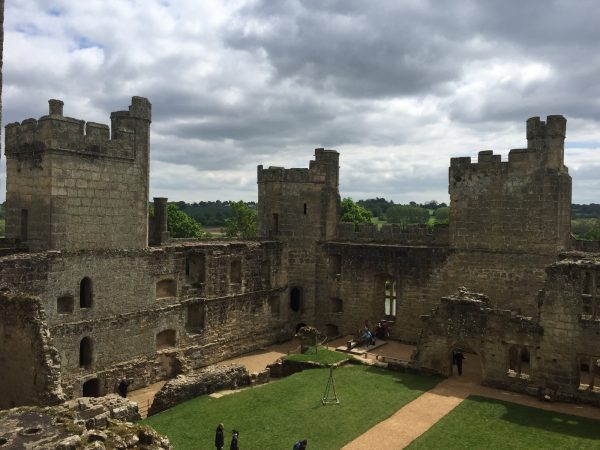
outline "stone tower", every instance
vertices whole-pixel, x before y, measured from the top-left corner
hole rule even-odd
[[[494,155],[492,151],[479,152],[478,161],[472,164],[471,158],[452,158],[449,173],[450,215],[450,246],[459,249],[478,249],[491,251],[526,252],[551,255],[570,248],[571,178],[564,163],[564,147],[566,120],[563,116],[548,116],[546,123],[538,117],[527,119],[527,133],[528,147],[524,149],[514,149],[509,152],[508,161],[503,162],[500,155]]]
[[[63,101],[49,100],[49,114],[38,119],[27,119],[22,122],[7,124],[5,153],[7,161],[6,236],[33,250],[68,250],[130,248],[145,248],[148,240],[149,138],[151,115],[151,103],[143,97],[133,97],[129,110],[111,113],[111,129],[106,125],[74,119],[63,115]]]
[[[258,165],[258,232],[261,237],[279,240],[285,244],[284,270],[287,271],[289,284],[290,322],[314,321],[316,286],[316,275],[320,242],[333,239],[336,235],[336,229],[340,214],[339,177],[339,155],[336,150],[315,149],[315,159],[310,162],[309,169],[273,167],[266,169]]]

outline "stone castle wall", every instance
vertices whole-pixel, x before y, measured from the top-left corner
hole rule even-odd
[[[258,165],[258,232],[260,236],[278,240],[283,243],[282,270],[287,274],[289,289],[287,293],[290,306],[294,297],[294,308],[287,307],[290,322],[297,324],[314,320],[317,300],[315,282],[318,251],[318,243],[334,237],[339,216],[340,201],[338,189],[339,153],[329,150],[315,149],[315,158],[307,169],[285,169],[278,167],[263,168]]]
[[[57,404],[64,399],[60,384],[60,362],[57,351],[51,344],[45,318],[38,299],[24,294],[2,292],[0,298],[0,409],[24,405],[38,404],[45,405]]]
[[[129,111],[112,113],[112,137],[107,126],[64,117],[62,113],[62,102],[51,99],[49,115],[36,119],[6,125],[7,190],[6,211],[6,236],[27,243],[30,250],[63,250],[125,248],[144,248],[147,244],[150,103],[144,98],[134,96]]]
[[[527,121],[528,149],[510,150],[508,162],[502,162],[500,155],[494,155],[492,151],[480,151],[477,163],[472,163],[471,158],[452,158],[449,174],[450,212],[450,244],[453,248],[468,249],[480,249],[496,251],[519,251],[541,254],[555,254],[570,248],[571,178],[563,162],[566,121],[563,116],[549,116],[546,123],[534,117]]]

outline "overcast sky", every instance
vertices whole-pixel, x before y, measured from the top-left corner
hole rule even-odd
[[[448,202],[447,172],[451,156],[475,156],[479,150],[492,149],[506,157],[509,149],[526,147],[525,120],[529,117],[563,113],[568,119],[565,159],[573,179],[573,201],[579,203],[600,202],[600,7],[597,1],[508,1],[297,0],[293,1],[161,0],[5,0],[3,124],[46,114],[48,98],[63,99],[65,115],[108,124],[110,112],[127,108],[132,95],[148,96],[153,106],[151,145],[151,195],[186,201],[256,199],[256,166],[307,167],[317,146],[340,151],[340,194],[357,199],[383,197],[399,202],[436,200]],[[5,163],[2,157],[2,195],[4,199]]]

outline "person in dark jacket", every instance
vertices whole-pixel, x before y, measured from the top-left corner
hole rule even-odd
[[[120,381],[120,382],[118,386],[118,391],[121,397],[126,398],[127,396],[128,390],[129,384],[130,386],[130,381],[124,378]]]
[[[230,446],[230,450],[239,450],[238,441],[239,434],[238,431],[234,430],[231,432],[233,433],[231,442]]]
[[[223,423],[219,423],[216,429],[215,438],[215,446],[217,450],[223,450],[224,444],[224,432],[223,434],[224,427]]]
[[[462,369],[463,361],[465,358],[461,350],[459,349],[454,352],[454,363],[456,364],[458,371],[458,375],[461,376],[462,374]]]
[[[293,448],[293,450],[303,450],[307,448],[307,441],[305,438],[304,440],[300,440],[296,442]]]

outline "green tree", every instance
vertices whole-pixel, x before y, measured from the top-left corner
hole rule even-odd
[[[437,223],[448,223],[449,219],[449,207],[439,207],[434,211],[433,215]]]
[[[170,232],[170,236],[176,238],[199,238],[203,236],[202,226],[192,218],[185,213],[179,210],[175,203],[169,203],[167,209],[168,231]]]
[[[231,212],[232,214],[230,218],[225,220],[224,230],[226,235],[232,237],[250,238],[256,236],[257,232],[257,213],[255,209],[251,209],[247,204],[242,201],[230,202]]]
[[[386,220],[391,223],[396,223],[404,225],[413,224],[424,224],[428,222],[430,215],[428,210],[417,206],[412,201],[410,205],[396,205],[388,209],[386,213]]]
[[[342,199],[341,206],[341,222],[351,222],[355,224],[362,223],[370,223],[373,216],[371,212],[362,207],[357,204],[349,197]]]

